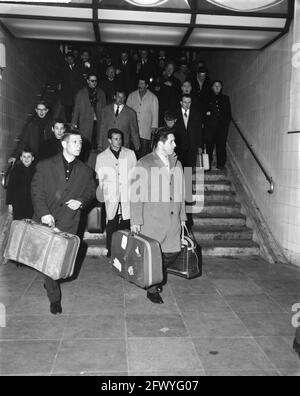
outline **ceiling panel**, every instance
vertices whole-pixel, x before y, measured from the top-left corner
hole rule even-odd
[[[191,14],[177,13],[155,12],[134,11],[120,10],[103,10],[99,10],[98,17],[101,20],[117,20],[135,22],[165,23],[184,24],[189,24],[191,21]]]
[[[102,7],[117,8],[139,8],[137,7],[132,5],[124,0],[100,0],[100,6]],[[183,9],[187,9],[185,10],[191,9],[187,0],[169,0],[169,1],[157,7],[158,8],[164,8]]]
[[[284,28],[286,23],[286,18],[268,18],[252,17],[221,15],[197,15],[196,24],[209,25],[231,26],[242,27],[252,27],[275,28]]]
[[[44,20],[1,18],[1,20],[16,37],[24,38],[52,40],[67,41],[87,41],[94,42],[95,38],[92,23],[84,22],[49,21]]]
[[[179,46],[188,28],[178,27],[165,27],[157,26],[135,25],[105,24],[99,24],[102,42],[113,43],[123,43],[152,45],[156,45]]]
[[[33,16],[54,17],[80,18],[92,18],[92,9],[85,8],[59,7],[39,5],[1,4],[0,7],[0,14],[23,15]]]
[[[194,31],[186,45],[193,47],[209,47],[226,48],[249,49],[260,49],[269,42],[278,36],[279,32],[257,31],[241,30],[219,29],[201,29],[197,28]]]

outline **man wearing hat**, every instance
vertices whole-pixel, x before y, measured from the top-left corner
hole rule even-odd
[[[127,106],[131,107],[137,114],[137,118],[138,122],[141,145],[140,151],[138,153],[138,158],[141,158],[150,153],[151,149],[151,140],[158,128],[159,106],[158,98],[148,89],[149,85],[146,75],[140,75],[138,85],[138,90],[137,90],[130,94],[127,100]]]

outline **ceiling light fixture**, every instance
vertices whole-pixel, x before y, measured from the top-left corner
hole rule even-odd
[[[127,0],[125,1],[133,5],[141,7],[154,7],[159,6],[169,1],[170,0]]]
[[[283,0],[246,0],[248,1],[242,0],[206,0],[209,2],[215,5],[232,10],[237,11],[249,11],[247,12],[254,11],[270,8],[278,4],[283,2]]]

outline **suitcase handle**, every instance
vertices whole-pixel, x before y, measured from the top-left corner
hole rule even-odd
[[[58,228],[49,226],[49,225],[41,223],[38,223],[41,225],[48,228],[52,229],[52,231],[56,233],[60,233],[61,232]],[[32,225],[37,224],[36,222],[31,219],[25,219],[25,222],[28,224]],[[68,236],[68,234],[63,234],[64,236]]]

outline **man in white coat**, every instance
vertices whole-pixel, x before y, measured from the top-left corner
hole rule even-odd
[[[152,135],[156,132],[158,128],[159,110],[159,106],[158,97],[148,90],[149,85],[146,77],[141,76],[139,79],[138,90],[130,94],[127,100],[127,106],[131,107],[137,113],[137,117],[139,129],[140,138],[141,142],[141,148],[138,153],[138,157],[141,158],[150,153],[151,151],[151,141]]]
[[[136,157],[133,151],[122,146],[123,142],[123,133],[117,129],[111,129],[108,133],[108,138],[109,146],[105,151],[98,155],[95,168],[99,182],[97,197],[99,201],[105,202],[107,221],[106,232],[107,236],[106,243],[108,252],[106,257],[111,257],[111,252],[112,234],[119,230],[130,229],[130,181],[131,171],[135,168],[136,162]]]

